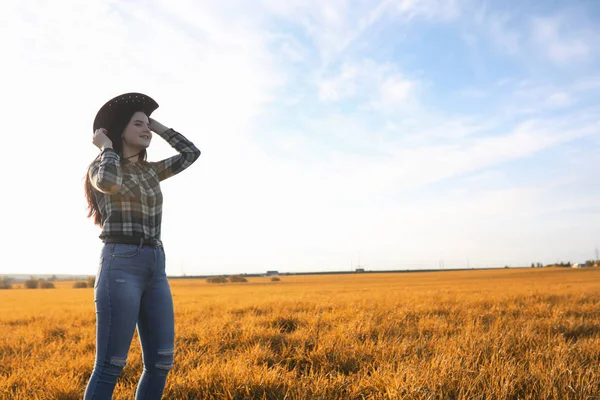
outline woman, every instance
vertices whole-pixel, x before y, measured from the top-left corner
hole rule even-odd
[[[127,93],[111,99],[98,112],[94,122],[93,143],[102,151],[89,167],[86,177],[85,190],[90,216],[102,229],[101,238],[104,243],[95,284],[96,326],[96,356],[94,369],[87,386],[84,399],[111,399],[117,379],[126,363],[127,356],[136,324],[143,354],[144,369],[136,391],[136,400],[161,398],[169,371],[172,367],[174,354],[174,316],[172,298],[165,271],[165,255],[161,240],[162,195],[159,182],[181,172],[198,159],[200,151],[180,133],[166,127],[149,116],[159,106],[153,99],[140,93]],[[156,132],[180,154],[158,162],[146,162],[146,151],[152,138],[152,132]]]

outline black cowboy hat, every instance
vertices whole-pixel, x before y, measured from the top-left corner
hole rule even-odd
[[[132,92],[134,93],[126,93],[113,98],[103,105],[98,112],[94,120],[93,127],[94,132],[100,128],[110,130],[114,122],[118,120],[124,115],[127,114],[131,115],[136,111],[142,111],[149,117],[159,106],[157,102],[149,96],[139,93]]]

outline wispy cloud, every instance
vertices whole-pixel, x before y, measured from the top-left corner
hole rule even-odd
[[[388,77],[382,84],[380,88],[381,102],[384,107],[396,107],[405,103],[410,97],[415,86],[415,82],[396,76]]]
[[[483,3],[476,13],[474,20],[485,35],[489,37],[491,41],[497,49],[508,55],[525,59],[529,62],[536,61],[541,64],[549,61],[557,66],[573,66],[573,63],[587,62],[593,57],[597,59],[598,42],[600,31],[594,23],[582,12],[572,12],[572,8],[558,8],[554,13],[541,15],[531,14],[524,12],[525,4],[518,10],[509,8],[501,10],[491,7],[489,3]],[[473,35],[463,34],[464,38],[472,44],[477,42]]]
[[[457,18],[463,10],[464,1],[458,0],[401,0],[396,1],[398,9],[403,13],[407,14],[411,17],[423,17],[429,19],[449,20]]]
[[[509,13],[497,14],[494,13],[490,15],[480,13],[477,18],[478,22],[487,32],[493,44],[502,51],[509,55],[517,55],[521,53],[522,49],[522,33],[514,26],[515,22]]]
[[[338,73],[332,76],[325,75],[316,80],[320,100],[329,103],[349,100],[357,105],[357,109],[369,109],[376,112],[396,112],[402,109],[418,107],[418,91],[420,84],[419,79],[407,77],[393,65],[388,63],[379,64],[369,59],[362,59],[350,64],[343,64]]]
[[[345,51],[372,29],[377,29],[378,22],[392,21],[400,23],[407,23],[412,20],[421,18],[431,20],[449,20],[457,17],[460,13],[459,0],[379,0],[372,2],[368,2],[345,0],[336,0],[325,2],[314,0],[293,0],[284,2],[276,0],[262,0],[261,4],[269,12],[299,24],[314,43],[324,65],[328,65],[340,59]]]
[[[325,79],[318,83],[319,89],[319,96],[320,100],[329,101],[336,101],[355,94],[356,86],[356,81],[358,70],[358,66],[343,66],[339,75],[330,79]]]
[[[537,17],[532,19],[531,28],[532,40],[535,46],[539,47],[544,55],[553,62],[561,64],[584,61],[589,57],[592,49],[597,41],[598,37],[591,32],[583,30],[575,25],[575,20],[566,21],[561,17],[545,18]]]

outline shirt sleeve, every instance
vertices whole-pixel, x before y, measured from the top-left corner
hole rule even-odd
[[[94,188],[102,193],[113,194],[118,192],[121,187],[123,178],[120,163],[120,156],[112,149],[105,149],[95,161],[90,166],[88,172],[91,183]]]
[[[181,134],[172,129],[168,129],[168,130],[159,135],[169,143],[179,154],[169,158],[156,162],[149,163],[158,175],[160,181],[164,180],[179,173],[187,168],[195,162],[199,157],[201,153],[199,149],[190,141]]]

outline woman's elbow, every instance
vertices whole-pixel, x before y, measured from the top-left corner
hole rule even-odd
[[[202,152],[198,149],[194,147],[195,148],[188,153],[187,154],[187,159],[190,164],[194,162],[200,157],[201,153]]]
[[[94,186],[99,191],[106,194],[116,194],[121,188],[121,187],[120,183],[110,182],[112,181],[103,180],[99,179]]]
[[[201,152],[198,148],[194,147],[193,153],[194,155],[194,160],[198,159],[200,157],[201,153]]]

